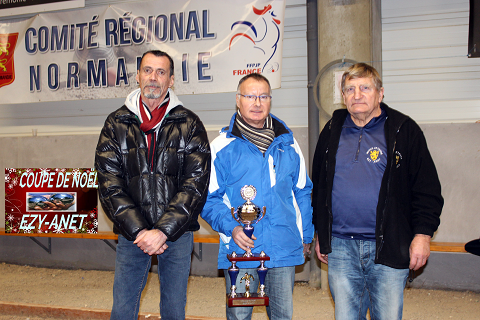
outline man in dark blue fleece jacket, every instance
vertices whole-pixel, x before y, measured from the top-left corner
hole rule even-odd
[[[327,264],[330,290],[334,299],[336,320],[364,318],[366,312],[365,305],[369,305],[372,319],[402,319],[403,293],[409,270],[417,270],[425,265],[430,253],[430,241],[440,222],[439,218],[443,205],[440,182],[422,131],[412,119],[382,103],[384,90],[379,74],[373,67],[361,62],[349,68],[342,77],[342,92],[347,109],[337,110],[320,134],[314,158],[312,174],[313,188],[313,221],[317,233],[316,250],[319,260]]]

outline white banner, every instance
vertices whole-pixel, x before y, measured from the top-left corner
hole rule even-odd
[[[22,15],[41,12],[50,11],[62,10],[76,8],[85,7],[85,0],[0,0],[0,16],[5,16]]]
[[[219,0],[162,1],[158,0],[133,3],[121,3],[113,6],[95,7],[58,13],[40,14],[26,21],[0,24],[0,103],[15,103],[124,97],[137,86],[135,75],[142,53],[154,49],[162,50],[171,55],[175,63],[175,93],[180,94],[190,94],[228,92],[235,91],[239,79],[244,75],[254,72],[262,73],[270,80],[272,88],[279,88],[281,81],[281,65],[285,0],[261,1]]]

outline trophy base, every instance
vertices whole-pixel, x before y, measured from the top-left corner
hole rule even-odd
[[[240,293],[234,298],[230,297],[227,293],[227,305],[230,307],[238,307],[259,306],[268,306],[269,304],[269,299],[267,296],[261,297],[256,293],[251,293],[249,298],[242,296],[244,295]]]
[[[269,261],[270,259],[270,257],[266,255],[262,256],[260,254],[256,253],[251,256],[248,256],[248,257],[241,255],[243,256],[233,256],[229,254],[227,254],[227,258],[230,262],[251,261]]]

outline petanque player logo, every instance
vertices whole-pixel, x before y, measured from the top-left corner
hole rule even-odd
[[[247,297],[247,298],[251,296],[250,293],[250,280],[254,280],[254,278],[251,274],[245,273],[245,274],[241,279],[240,281],[241,283],[243,279],[245,283],[245,297]]]

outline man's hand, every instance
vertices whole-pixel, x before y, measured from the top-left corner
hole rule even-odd
[[[303,243],[303,254],[305,258],[309,256],[311,253],[310,247],[311,249],[311,243],[307,244],[308,243]]]
[[[243,228],[240,226],[238,226],[233,229],[232,234],[232,238],[237,245],[242,249],[246,251],[250,251],[254,246],[254,241],[252,240],[256,240],[256,238],[253,234],[251,239],[243,232]]]
[[[328,265],[328,255],[326,254],[321,254],[320,251],[320,247],[318,239],[318,235],[317,235],[315,243],[315,251],[319,260],[324,263]]]
[[[409,268],[412,270],[417,270],[424,266],[429,258],[430,252],[430,243],[431,237],[427,235],[420,234],[416,234],[414,238],[411,243],[409,250],[410,254],[410,263]]]
[[[150,255],[158,255],[163,253],[168,247],[166,244],[167,236],[161,231],[157,229],[148,230],[144,229],[138,234],[136,239],[134,242],[141,250]]]

